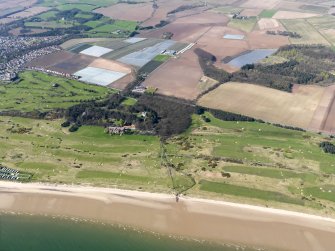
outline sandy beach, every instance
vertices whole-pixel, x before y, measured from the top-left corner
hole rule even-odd
[[[35,214],[46,214],[52,216],[64,216],[82,218],[112,223],[118,223],[160,233],[221,242],[247,245],[251,247],[268,248],[272,250],[333,250],[335,237],[335,219],[276,209],[195,198],[183,197],[177,203],[173,195],[103,188],[80,186],[58,185],[33,183],[25,184],[0,181],[0,211]]]

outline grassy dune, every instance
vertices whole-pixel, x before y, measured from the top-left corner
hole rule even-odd
[[[324,152],[319,148],[318,143],[325,140],[323,136],[311,133],[289,130],[262,123],[252,122],[229,122],[218,120],[208,113],[204,115],[211,121],[206,123],[199,115],[194,115],[192,127],[184,134],[171,138],[162,146],[158,137],[141,135],[110,136],[105,133],[103,128],[91,126],[84,126],[74,133],[69,133],[66,128],[61,128],[61,120],[50,121],[19,118],[1,117],[0,130],[2,141],[0,148],[0,156],[4,165],[34,174],[33,180],[38,181],[84,184],[169,192],[182,191],[189,188],[185,193],[216,198],[224,198],[229,200],[294,208],[301,208],[303,204],[307,210],[322,210],[322,212],[334,213],[334,192],[335,156]],[[168,173],[165,163],[172,168],[172,180]],[[230,174],[228,179],[221,174]]]

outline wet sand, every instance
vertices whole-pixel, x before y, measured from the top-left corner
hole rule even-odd
[[[335,219],[327,218],[282,210],[217,201],[185,197],[180,198],[178,204],[173,195],[103,188],[41,184],[34,183],[24,184],[0,181],[0,212],[11,212],[74,217],[113,223],[118,223],[160,233],[210,240],[226,243],[242,244],[252,247],[259,247],[283,250],[333,250],[335,235]]]

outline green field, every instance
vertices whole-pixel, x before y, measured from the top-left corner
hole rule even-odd
[[[152,60],[160,62],[164,62],[168,60],[171,56],[167,55],[158,55]]]
[[[38,15],[34,17],[40,18],[45,21],[46,21],[51,18],[55,18],[57,13],[59,12],[57,11],[47,11],[49,12],[45,12],[39,15]]]
[[[253,30],[257,22],[257,18],[253,17],[246,19],[233,19],[228,23],[228,27],[236,28],[237,29],[247,32],[249,32]]]
[[[102,17],[101,19],[93,21],[89,21],[83,24],[89,27],[94,28],[104,25],[106,22],[110,21],[110,19],[106,17]]]
[[[224,14],[233,14],[241,12],[244,9],[240,8],[239,8],[231,6],[223,6],[225,7],[220,7],[210,10],[212,11]]]
[[[73,105],[85,100],[94,100],[103,98],[113,90],[107,88],[83,83],[76,81],[47,75],[41,73],[28,71],[20,74],[20,80],[19,82],[0,86],[1,99],[0,102],[0,110],[3,111],[17,110],[25,112],[29,112],[37,110],[41,111],[45,111],[57,108],[65,108]],[[53,84],[58,84],[58,87],[53,87]]]
[[[280,20],[281,22],[288,31],[295,32],[302,36],[301,38],[290,38],[290,41],[295,44],[320,44],[329,45],[329,43],[319,32],[315,27],[306,20],[302,19],[297,19],[295,20]]]
[[[275,14],[277,11],[278,10],[270,9],[265,9],[267,10],[263,10],[260,14],[259,17],[262,18],[272,18]]]
[[[27,27],[45,28],[49,28],[53,29],[60,28],[69,28],[77,25],[79,24],[73,21],[67,21],[57,20],[59,21],[54,21],[36,22],[26,22],[23,24]]]
[[[137,23],[133,21],[127,21],[117,20],[110,24],[106,24],[93,29],[93,30],[88,31],[91,33],[93,32],[100,33],[109,33],[114,32],[118,30],[130,32],[134,31],[136,29]]]
[[[100,7],[110,6],[111,5],[117,3],[117,0],[70,0],[72,1],[64,0],[43,0],[39,3],[43,6],[54,7],[59,7],[63,9],[70,9],[71,5],[71,8],[86,9],[91,10]],[[69,6],[65,6],[65,5],[69,5]]]
[[[79,4],[65,4],[57,6],[55,7],[58,9],[62,11],[70,10],[74,9],[78,9],[84,12],[90,12],[98,7],[96,5],[80,3],[81,4],[77,3]]]
[[[122,103],[123,105],[128,106],[132,106],[136,104],[137,102],[137,100],[133,98],[126,98]]]

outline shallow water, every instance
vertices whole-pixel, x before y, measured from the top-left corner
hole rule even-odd
[[[118,226],[105,225],[101,223],[95,223],[47,217],[7,215],[0,215],[0,251],[61,251],[77,251],[90,251],[97,250],[102,251],[106,250],[121,251],[129,251],[134,250],[139,251],[150,250],[169,251],[167,250],[182,251],[190,250],[195,251],[205,250],[208,251],[216,251],[221,250],[225,251],[242,250],[232,246],[230,247],[218,244],[202,241],[189,240],[159,235]]]
[[[245,65],[247,64],[251,64],[256,63],[261,60],[271,55],[276,52],[276,49],[257,49],[239,56],[235,58],[228,62],[229,65],[240,68]]]

